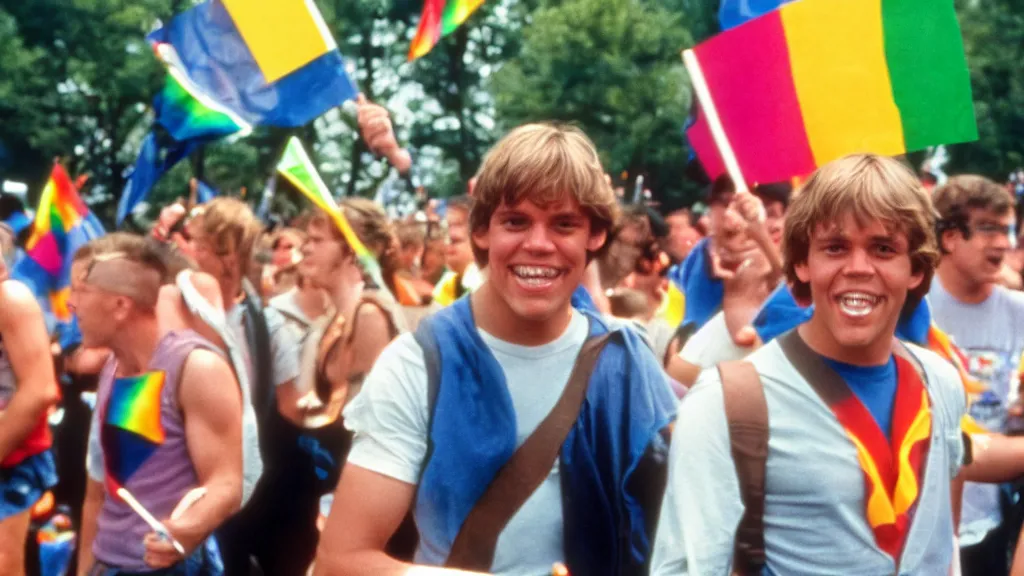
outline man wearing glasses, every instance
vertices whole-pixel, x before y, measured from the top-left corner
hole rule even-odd
[[[992,433],[1006,432],[1009,405],[1017,395],[1018,375],[1016,370],[1024,343],[1024,295],[999,285],[1000,271],[1011,246],[1011,232],[1014,215],[1014,200],[1004,188],[981,176],[957,176],[935,190],[933,200],[940,217],[938,238],[942,257],[928,296],[935,323],[949,334],[968,357],[967,369],[985,390],[970,397],[970,415]],[[960,533],[963,574],[1005,575],[1009,532],[1013,529],[1004,522],[999,485],[967,483],[964,491]]]

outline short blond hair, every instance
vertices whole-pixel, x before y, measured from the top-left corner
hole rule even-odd
[[[470,212],[470,230],[474,233],[487,229],[494,213],[501,204],[514,205],[528,199],[540,205],[547,205],[570,197],[575,199],[590,219],[592,232],[608,232],[614,227],[618,216],[618,207],[615,195],[607,181],[597,152],[591,140],[578,128],[565,125],[539,123],[520,126],[501,139],[487,154],[478,173],[473,195],[474,200]],[[476,261],[482,267],[487,265],[487,253],[479,249],[474,242],[473,250]]]
[[[928,195],[912,172],[896,159],[872,154],[855,154],[832,162],[820,168],[807,180],[786,214],[782,246],[785,274],[794,296],[799,300],[810,300],[810,286],[799,280],[795,268],[807,261],[811,239],[817,227],[838,222],[847,215],[853,215],[862,227],[876,221],[906,235],[913,272],[923,274],[925,280],[908,295],[906,310],[918,303],[927,292],[939,257],[935,233],[935,211]]]
[[[218,197],[200,207],[201,211],[197,216],[200,220],[203,232],[218,256],[232,255],[238,258],[241,277],[247,276],[252,264],[252,255],[263,229],[262,225],[247,204],[239,199],[228,197]]]

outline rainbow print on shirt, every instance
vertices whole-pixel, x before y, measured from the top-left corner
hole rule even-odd
[[[101,442],[103,447],[107,486],[109,494],[116,494],[117,488],[122,487],[165,440],[165,433],[161,419],[161,397],[166,378],[164,371],[155,371],[137,376],[115,379],[102,418]]]

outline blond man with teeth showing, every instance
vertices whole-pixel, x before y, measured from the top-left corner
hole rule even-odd
[[[952,560],[953,536],[951,483],[961,467],[964,451],[959,422],[965,411],[965,396],[956,369],[933,352],[897,342],[893,334],[902,311],[917,304],[926,292],[937,260],[932,204],[910,171],[891,158],[857,154],[826,165],[811,177],[787,213],[783,241],[784,273],[798,303],[816,305],[810,321],[772,341],[743,361],[704,372],[682,403],[672,443],[668,482],[654,552],[652,574],[666,575],[784,574],[788,575],[893,574],[931,575],[948,573]],[[740,416],[738,406],[756,407],[758,403],[736,400],[741,389],[748,399],[763,396],[759,411],[767,419],[752,452],[737,451],[756,419]],[[763,454],[760,477],[747,468],[757,453]],[[749,487],[759,485],[763,499]]]
[[[616,201],[592,144],[580,130],[534,123],[513,130],[488,153],[479,173],[469,227],[476,262],[490,271],[482,287],[423,321],[415,334],[402,334],[384,350],[343,417],[355,436],[318,552],[315,574],[442,574],[459,570],[510,575],[551,574],[554,564],[565,564],[573,575],[645,574],[665,473],[667,427],[674,417],[675,402],[667,381],[651,351],[633,331],[612,329],[602,318],[572,308],[571,299],[589,262],[601,251],[616,215]],[[414,516],[420,539],[412,567],[385,554],[385,545],[409,511]]]

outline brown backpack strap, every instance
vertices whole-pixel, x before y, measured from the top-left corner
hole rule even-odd
[[[473,507],[460,529],[445,563],[446,567],[485,572],[490,570],[499,534],[513,516],[549,475],[566,437],[578,418],[596,363],[612,332],[587,340],[578,356],[564,391],[552,410],[498,472],[484,493]]]
[[[731,449],[738,479],[741,499],[744,505],[744,512],[737,529],[734,544],[733,575],[759,575],[766,562],[764,539],[764,522],[765,484],[769,432],[768,411],[763,387],[755,367],[749,361],[722,362],[718,367],[723,390],[725,412],[728,423]]]

